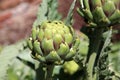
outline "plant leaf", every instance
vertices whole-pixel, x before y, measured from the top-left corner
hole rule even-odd
[[[48,20],[52,20],[50,21],[55,20],[60,20],[62,16],[59,14],[57,9],[58,7],[58,0],[50,0],[48,4],[49,8],[48,16]]]
[[[38,10],[37,17],[37,18],[34,23],[33,26],[34,27],[36,27],[42,23],[44,21],[49,20],[53,21],[51,20],[57,20],[61,19],[61,15],[59,14],[57,10],[58,6],[58,1],[56,0],[41,0],[43,1]]]
[[[34,59],[32,58],[30,54],[32,52],[28,49],[23,50],[19,55],[18,53],[17,59],[18,59],[26,65],[30,67],[30,68],[34,70],[35,68],[35,64],[34,66],[35,62],[34,64]]]
[[[21,50],[23,49],[24,40],[23,42],[17,43],[18,44],[8,46],[4,48],[3,49],[0,54],[0,79],[3,80],[7,80],[7,76],[6,78],[7,74],[7,72],[6,74],[8,67],[8,65],[12,63],[10,62],[11,60],[12,59],[16,57],[20,51]]]
[[[76,0],[74,0],[72,3],[70,8],[65,22],[67,25],[71,25],[72,23],[73,11],[75,6]]]
[[[48,1],[46,0],[42,0],[42,4],[40,6],[38,10],[37,17],[37,18],[33,24],[33,27],[35,27],[39,25],[44,21],[47,20],[48,8],[47,3],[48,5]]]
[[[99,56],[105,55],[102,53],[104,53],[105,48],[109,45],[111,40],[112,34],[112,28],[107,32],[106,33],[107,38],[106,39],[103,47],[100,54],[102,54],[102,55]]]
[[[105,34],[105,40],[102,50],[101,49],[99,60],[97,64],[98,66],[97,67],[99,74],[98,72],[99,78],[100,80],[103,79],[107,79],[105,80],[111,79],[111,78],[113,75],[109,68],[109,63],[108,54],[110,50],[106,48],[109,46],[111,40],[112,32],[112,28],[111,28],[105,33],[104,33],[103,37]]]

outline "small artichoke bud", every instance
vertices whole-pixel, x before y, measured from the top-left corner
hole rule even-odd
[[[59,21],[46,21],[42,23],[39,27],[35,28],[32,29],[32,33],[31,37],[33,37],[29,39],[28,42],[29,45],[28,46],[32,52],[31,53],[34,59],[35,59],[41,62],[49,64],[48,63],[62,64],[65,61],[72,60],[75,54],[77,49],[79,49],[78,46],[80,41],[79,37],[75,37],[74,32],[74,30],[70,27],[66,26],[63,22]]]
[[[63,65],[64,72],[69,74],[72,75],[80,69],[82,69],[82,67],[79,67],[79,66],[76,62],[72,60],[72,61],[65,62]]]

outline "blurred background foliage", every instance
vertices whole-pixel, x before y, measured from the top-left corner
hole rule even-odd
[[[6,0],[0,0],[0,80],[35,80],[35,72],[34,68],[36,67],[36,64],[29,54],[30,52],[26,47],[25,39],[30,35],[30,33],[32,26],[33,23],[36,18],[36,13],[41,2],[41,0],[10,0],[12,1]],[[115,27],[115,31],[113,31],[112,42],[110,46],[108,48],[112,50],[109,53],[109,57],[110,65],[113,69],[119,73],[120,73],[120,25],[116,25]],[[77,76],[82,75],[83,70],[82,72],[79,66],[79,68],[78,68],[76,63],[72,61],[72,62],[65,63],[63,66],[56,66],[54,71],[55,77],[60,77],[61,80],[78,80],[73,76]],[[74,11],[74,16],[73,14],[74,19],[74,23],[73,25],[77,33],[80,35],[81,43],[79,47],[81,48],[79,52],[80,52],[82,57],[86,57],[86,56],[88,49],[89,41],[86,35],[83,34],[78,32],[82,25],[83,26],[85,24],[82,18]],[[59,5],[58,10],[61,14],[62,15],[62,19],[64,19],[67,15],[68,10],[73,0],[59,0],[58,7]],[[76,4],[76,7],[79,6],[78,1]],[[60,73],[65,75],[58,75]],[[72,67],[71,65],[76,65]],[[81,72],[81,74],[78,73]]]

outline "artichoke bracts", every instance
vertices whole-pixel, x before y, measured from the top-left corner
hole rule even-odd
[[[111,25],[119,24],[120,22],[120,0],[80,0],[81,7],[79,8],[81,9],[78,9],[79,14],[83,17],[84,17],[86,21],[88,24],[88,26],[99,26],[97,25],[102,26],[113,26]]]
[[[74,36],[74,30],[70,27],[66,26],[63,22],[59,21],[46,21],[41,24],[41,25],[37,27],[33,27],[32,32],[32,34],[28,41],[27,40],[28,46],[32,52],[31,51],[33,58],[34,58],[40,61],[41,62],[49,64],[49,63],[60,64],[67,60],[67,61],[72,60],[74,55],[75,55],[76,51],[78,48],[80,41],[80,39],[78,37]]]

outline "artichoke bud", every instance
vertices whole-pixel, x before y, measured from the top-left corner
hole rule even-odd
[[[34,49],[33,48],[32,42],[32,38],[30,38],[27,40],[27,44],[30,50]]]
[[[61,60],[61,59],[57,53],[56,51],[52,51],[45,57],[46,61],[50,62],[59,61]]]
[[[63,65],[64,72],[69,73],[71,75],[72,75],[76,72],[81,68],[81,69],[83,68],[79,66],[76,62],[72,60],[72,61],[65,62]]]
[[[62,58],[63,56],[64,58],[65,54],[66,56],[69,51],[69,46],[66,44],[62,44],[64,43],[60,44],[60,47],[57,52],[59,56],[60,55]]]
[[[33,45],[34,49],[38,54],[43,55],[42,51],[40,47],[40,41],[39,43],[36,39],[36,41],[34,41]]]
[[[76,43],[73,41],[77,39],[78,38],[73,35],[75,34],[73,28],[71,27],[66,26],[63,22],[59,21],[46,21],[42,23],[41,23],[40,27],[35,28],[34,26],[32,30],[32,35],[31,35],[32,37],[28,42],[29,45],[28,46],[32,52],[31,55],[32,53],[33,58],[41,62],[47,63],[51,62],[50,63],[62,64],[65,60],[69,60],[72,59],[72,58],[75,54],[76,53],[77,45],[79,45],[79,42],[76,41]]]

